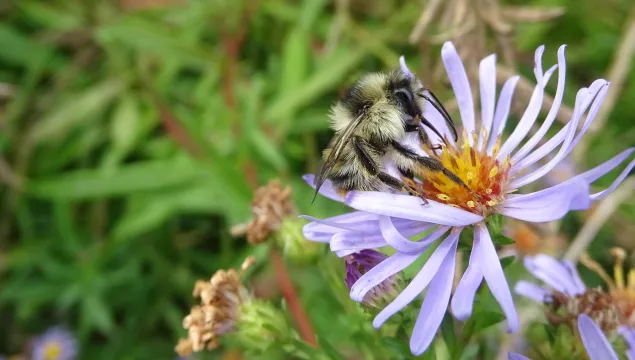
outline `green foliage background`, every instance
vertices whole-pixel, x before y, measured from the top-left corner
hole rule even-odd
[[[324,0],[277,0],[263,1],[189,0],[174,5],[130,10],[114,2],[102,0],[3,0],[0,5],[0,81],[13,91],[0,102],[0,199],[0,354],[20,354],[31,337],[52,325],[64,323],[79,337],[82,359],[172,359],[177,338],[185,334],[180,323],[192,303],[191,290],[196,279],[209,277],[218,268],[238,267],[247,254],[256,254],[263,273],[268,274],[266,249],[248,247],[244,239],[230,236],[230,226],[249,220],[252,189],[275,177],[292,186],[299,211],[320,217],[342,212],[346,209],[323,198],[310,205],[312,190],[302,182],[301,174],[314,171],[319,154],[330,138],[326,114],[329,106],[349,83],[363,72],[394,68],[401,53],[416,64],[420,51],[406,40],[420,13],[420,4],[411,1],[351,2],[351,19],[335,44],[327,42],[334,19],[334,4]],[[571,105],[577,89],[606,74],[631,10],[632,0],[514,0],[506,3],[565,6],[567,14],[549,23],[520,25],[514,41],[520,56],[519,72],[530,75],[533,49],[546,43],[548,64],[553,62],[558,45],[569,43],[566,103]],[[357,333],[368,330],[370,323],[362,314],[343,316],[349,304],[337,260],[326,272],[307,265],[293,265],[292,273],[317,331],[338,344],[356,340]],[[631,71],[609,121],[600,136],[596,136],[581,168],[593,166],[635,143],[635,71]],[[614,223],[595,242],[602,252],[622,228],[618,220],[634,220],[635,204],[632,200],[621,207]],[[565,224],[566,236],[574,235],[582,224],[579,215],[571,215]],[[429,48],[436,57],[441,48]]]

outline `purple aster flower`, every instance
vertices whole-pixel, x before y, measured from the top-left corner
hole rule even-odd
[[[554,324],[574,319],[590,359],[618,359],[605,334],[612,336],[617,332],[623,337],[629,349],[625,354],[631,359],[635,359],[635,318],[633,314],[635,307],[635,272],[631,269],[626,285],[624,281],[623,262],[625,255],[622,249],[612,249],[617,259],[614,269],[615,282],[610,278],[598,264],[587,258],[584,259],[585,264],[600,275],[609,285],[608,291],[587,288],[582,281],[575,266],[570,261],[559,261],[549,256],[541,255],[525,258],[525,266],[532,275],[545,283],[549,288],[541,287],[526,281],[519,281],[515,287],[515,292],[536,301],[545,303],[551,306],[547,311],[547,319]]]
[[[509,114],[512,97],[519,77],[509,78],[496,98],[496,56],[491,55],[481,61],[479,71],[481,99],[481,121],[477,129],[474,104],[466,71],[452,43],[447,41],[442,48],[442,58],[457,100],[464,130],[461,144],[448,144],[441,152],[427,151],[428,155],[438,159],[469,186],[470,192],[446,178],[422,169],[418,175],[426,181],[415,184],[419,195],[431,200],[426,205],[420,197],[395,193],[352,191],[343,200],[327,181],[320,191],[323,196],[345,203],[357,211],[327,219],[306,218],[313,222],[304,226],[304,233],[308,240],[329,243],[332,250],[342,257],[365,249],[391,246],[396,252],[366,273],[352,286],[350,297],[359,302],[376,286],[413,263],[433,242],[441,242],[419,272],[398,297],[375,317],[373,324],[378,327],[428,289],[411,337],[411,351],[416,355],[423,353],[433,340],[450,300],[453,314],[458,320],[465,320],[471,315],[474,296],[484,279],[506,315],[509,332],[519,328],[518,316],[493,242],[485,222],[490,215],[499,214],[525,221],[545,222],[562,218],[568,211],[588,209],[592,202],[606,196],[621,183],[635,164],[631,163],[605,191],[592,193],[589,187],[592,183],[628,159],[635,149],[631,148],[600,165],[554,186],[533,193],[519,194],[518,189],[541,179],[569,155],[596,116],[608,89],[608,82],[601,79],[578,91],[571,120],[551,139],[543,139],[556,118],[564,93],[566,65],[564,45],[558,50],[558,64],[543,72],[542,62],[543,46],[536,50],[534,71],[537,83],[523,116],[505,141],[501,140]],[[468,226],[474,227],[474,240],[468,267],[451,298],[459,234]],[[540,114],[545,87],[557,68],[558,83],[553,105],[537,132],[528,138],[528,133]],[[424,115],[447,139],[452,137],[441,115],[432,105],[424,108]],[[543,165],[529,172],[532,166],[556,149],[557,153]],[[417,242],[407,239],[425,231],[430,232]],[[433,144],[443,144],[438,136],[430,132]],[[413,76],[401,58],[402,71]],[[313,174],[304,177],[310,185],[314,185]],[[415,140],[405,137],[404,142]]]
[[[365,274],[389,256],[377,251],[368,249],[365,249],[357,253],[345,256],[346,266],[346,283],[349,289]],[[393,300],[401,286],[402,279],[400,274],[395,274],[370,290],[364,297],[361,303],[369,307],[379,309]]]
[[[49,329],[43,334],[34,339],[32,346],[32,360],[72,360],[76,358],[77,354],[77,341],[69,331],[62,327],[54,327]]]

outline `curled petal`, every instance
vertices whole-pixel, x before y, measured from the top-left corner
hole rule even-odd
[[[340,202],[343,202],[344,199],[338,194],[333,186],[332,182],[330,180],[326,180],[320,189],[319,194],[332,200]],[[302,177],[308,185],[315,189],[315,174],[306,174]]]
[[[372,228],[361,231],[341,231],[332,236],[330,243],[331,250],[336,252],[347,251],[359,251],[365,249],[370,249],[389,245],[379,229],[378,222]],[[417,235],[429,229],[431,224],[416,222],[412,222],[400,225],[401,219],[393,219],[393,224],[400,234],[406,237]]]
[[[373,249],[389,245],[380,233],[364,233],[348,231],[343,231],[333,235],[330,241],[330,250],[338,253],[343,252],[349,253],[352,252],[356,252],[367,249]]]
[[[307,232],[330,232],[334,233],[343,230],[347,230],[356,231],[366,229],[370,226],[374,226],[378,230],[378,223],[379,215],[359,211],[354,212],[325,219],[321,219],[306,215],[298,216],[312,222],[304,226]]]
[[[467,211],[433,201],[429,201],[424,205],[422,199],[413,196],[375,192],[351,191],[347,196],[346,203],[353,208],[382,215],[443,225],[452,226],[463,226],[472,224],[482,220],[482,216],[471,213]]]
[[[436,275],[432,280],[428,291],[425,297],[416,321],[410,341],[411,352],[416,356],[421,355],[430,345],[442,321],[447,308],[451,293],[455,269],[455,255],[458,242],[454,242],[453,246],[445,257]]]
[[[471,93],[471,89],[465,68],[453,44],[448,41],[442,46],[442,58],[456,98],[464,129],[469,135],[475,130],[474,110],[474,105]],[[473,145],[472,137],[468,136],[469,144]]]
[[[590,88],[583,88],[578,91],[572,119],[559,132],[536,150],[519,161],[511,169],[512,174],[517,173],[527,168],[543,158],[559,145],[562,144],[561,148],[555,156],[546,164],[534,171],[513,181],[510,187],[516,188],[532,182],[547,174],[551,170],[570,153],[573,147],[584,133],[595,117],[604,97],[608,83],[602,79],[594,81]],[[582,130],[578,136],[574,139],[574,134],[578,127],[578,123],[593,100],[591,112],[588,115]]]
[[[350,298],[358,302],[362,302],[366,293],[393,275],[401,271],[414,262],[421,254],[414,254],[396,253],[391,256],[374,267],[357,280],[357,282],[351,287]]]
[[[591,360],[618,360],[618,357],[600,328],[595,323],[591,318],[584,314],[583,314],[578,317],[578,328],[582,341]]]
[[[514,305],[510,290],[508,285],[499,259],[487,228],[483,225],[479,225],[475,227],[474,247],[478,248],[478,253],[481,259],[480,263],[483,274],[486,281],[492,294],[501,307],[507,319],[508,327],[508,332],[514,332],[518,330],[519,326],[519,318]]]
[[[514,291],[518,294],[531,299],[537,302],[543,303],[549,297],[551,293],[543,288],[529,282],[525,281],[520,281],[515,284]]]
[[[454,231],[444,240],[434,252],[422,268],[405,289],[387,306],[376,316],[373,322],[374,327],[378,328],[394,314],[402,309],[411,302],[428,286],[439,270],[446,256],[455,256],[455,251],[451,252],[452,249],[456,250],[456,245],[460,231]]]
[[[516,148],[517,145],[524,139],[532,125],[536,121],[537,117],[541,110],[544,93],[544,89],[548,81],[556,66],[553,67],[548,70],[546,75],[543,79],[541,59],[544,50],[544,46],[540,46],[536,51],[535,59],[536,63],[535,71],[537,83],[531,97],[526,109],[518,124],[510,136],[501,147],[497,159],[499,160],[503,159]]]
[[[558,83],[555,98],[547,117],[539,129],[527,142],[511,159],[511,163],[516,163],[531,151],[535,146],[544,136],[550,128],[553,123],[560,108],[564,92],[566,75],[566,62],[565,53],[566,45],[562,45],[558,51]]]
[[[380,230],[382,235],[388,244],[398,251],[400,252],[413,253],[421,253],[433,242],[443,235],[444,233],[448,231],[449,227],[445,226],[440,227],[420,241],[417,242],[411,241],[403,235],[394,225],[391,218],[387,216],[381,216],[379,222]],[[424,231],[430,229],[434,225],[423,223],[427,226]]]

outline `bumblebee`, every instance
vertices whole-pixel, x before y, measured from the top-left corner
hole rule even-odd
[[[360,77],[345,94],[332,108],[329,115],[332,129],[336,133],[323,153],[322,163],[317,175],[314,200],[325,180],[330,179],[339,193],[344,194],[351,190],[370,191],[378,191],[387,186],[401,192],[410,192],[408,186],[400,179],[388,173],[381,165],[388,159],[392,160],[403,177],[413,179],[415,166],[422,166],[433,171],[439,171],[456,183],[467,188],[466,184],[456,175],[444,167],[440,161],[429,157],[421,156],[407,146],[397,141],[407,133],[415,132],[421,142],[433,150],[438,150],[441,146],[433,146],[423,126],[427,127],[445,141],[445,139],[431,123],[423,116],[423,109],[427,105],[426,101],[437,109],[453,132],[454,142],[458,138],[456,129],[450,116],[434,94],[422,86],[417,78],[401,70],[396,70],[389,73],[369,73]]]

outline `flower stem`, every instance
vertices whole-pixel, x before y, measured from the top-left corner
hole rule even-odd
[[[270,255],[274,268],[278,285],[289,307],[291,313],[297,325],[300,335],[305,342],[315,347],[318,347],[317,341],[308,316],[299,300],[283,260],[279,253],[276,249],[272,249]]]

